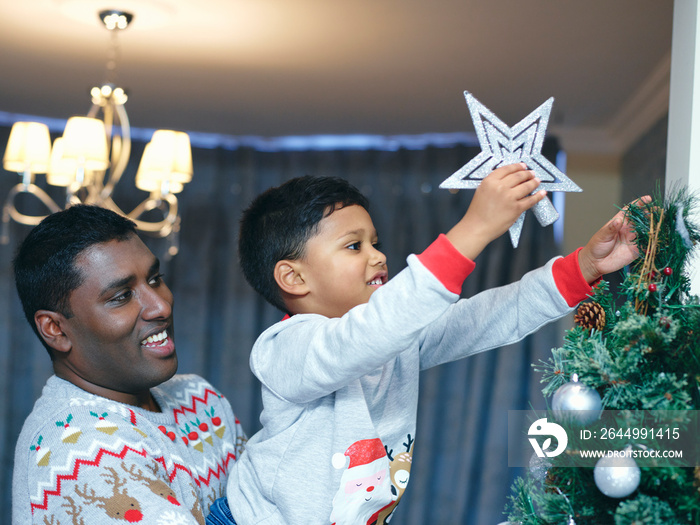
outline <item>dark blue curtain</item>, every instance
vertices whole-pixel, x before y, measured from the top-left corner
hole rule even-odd
[[[466,211],[473,191],[450,192],[438,189],[438,184],[480,151],[474,145],[403,147],[398,143],[393,148],[265,151],[249,146],[193,148],[194,178],[181,195],[180,253],[164,264],[165,278],[175,295],[175,331],[181,371],[205,376],[226,395],[250,436],[259,428],[260,398],[258,385],[248,368],[248,352],[259,333],[282,316],[257,296],[244,281],[237,264],[237,232],[240,213],[258,193],[293,177],[306,174],[343,176],[369,196],[373,218],[393,275],[404,267],[407,254],[422,251],[439,233],[447,231]],[[561,329],[554,324],[527,338],[524,342],[430,370],[423,374],[412,479],[393,521],[404,524],[495,524],[501,522],[512,479],[520,472],[507,466],[507,411],[540,407],[544,403],[532,363],[549,356],[551,348],[559,345]],[[10,245],[0,247],[0,451],[0,506],[7,509],[11,503],[11,474],[15,441],[23,422],[51,371],[49,358],[22,317],[11,274],[11,259],[17,242],[25,235],[29,227],[12,225]],[[477,259],[477,268],[464,285],[464,295],[469,296],[483,289],[511,282],[557,254],[552,228],[543,228],[528,214],[518,249],[512,249],[507,234],[495,242]],[[131,164],[114,199],[127,213],[140,200],[131,182],[143,145],[134,144]],[[19,180],[15,174],[0,172],[0,198]],[[144,238],[155,253],[163,258],[166,246],[164,240]],[[0,148],[5,146],[9,129],[0,128]]]

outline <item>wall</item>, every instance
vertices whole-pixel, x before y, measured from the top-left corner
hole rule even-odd
[[[594,232],[616,213],[617,208],[623,201],[621,197],[622,180],[620,174],[620,160],[618,156],[611,155],[581,154],[569,154],[567,160],[567,175],[584,190],[580,193],[566,193],[566,199],[563,253],[568,253],[585,244]]]
[[[615,213],[616,209],[643,195],[650,194],[664,187],[668,118],[665,116],[658,121],[622,155],[575,153],[568,153],[566,174],[585,191],[581,193],[566,193],[564,239],[563,252],[567,253],[584,244],[593,232]]]
[[[664,186],[666,160],[668,125],[668,115],[662,118],[629,149],[622,158],[621,172],[622,176],[622,196],[626,201],[630,201],[642,195],[652,194],[658,189],[663,190]]]

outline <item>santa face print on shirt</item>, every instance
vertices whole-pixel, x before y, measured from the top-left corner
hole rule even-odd
[[[356,441],[343,453],[333,455],[333,464],[335,468],[346,468],[342,475],[340,485],[333,501],[333,508],[330,518],[331,523],[335,525],[365,524],[369,525],[375,520],[378,512],[393,501],[389,476],[389,461],[382,443],[379,438]]]
[[[383,444],[379,438],[356,441],[343,453],[334,454],[333,465],[337,468],[345,468],[341,478],[340,485],[333,500],[333,508],[330,518],[331,523],[335,525],[358,524],[373,525],[382,525],[388,522],[390,516],[407,484],[410,471],[410,458],[405,456],[412,454],[412,441],[409,435],[407,452],[396,457],[391,463]],[[392,478],[398,479],[398,486],[393,486]]]

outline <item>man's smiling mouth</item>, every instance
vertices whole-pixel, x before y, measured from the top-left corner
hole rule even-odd
[[[142,346],[155,347],[163,346],[167,343],[168,337],[167,329],[157,334],[152,335],[143,340],[141,343]]]

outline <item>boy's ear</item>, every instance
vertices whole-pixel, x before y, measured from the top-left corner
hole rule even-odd
[[[57,312],[46,310],[38,310],[34,315],[34,320],[39,333],[46,343],[55,350],[61,352],[67,352],[73,347],[68,337],[64,332],[62,328],[62,324],[65,320],[64,316]]]
[[[302,296],[307,294],[309,290],[300,272],[300,266],[299,261],[293,260],[280,260],[275,266],[274,273],[274,277],[277,283],[282,292],[288,294],[295,296]]]

